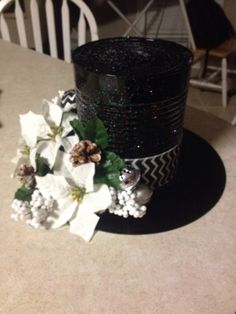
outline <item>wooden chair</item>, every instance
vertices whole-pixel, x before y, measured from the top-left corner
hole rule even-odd
[[[236,73],[236,70],[228,70],[228,59],[232,53],[236,52],[236,39],[232,39],[225,42],[218,47],[209,51],[208,56],[220,61],[220,66],[206,66],[210,73],[208,76],[202,77],[201,72],[199,72],[199,76],[196,78],[191,78],[190,83],[192,86],[214,90],[222,92],[222,106],[225,108],[227,105],[228,99],[227,95],[228,89],[228,82],[227,78],[229,73]],[[206,60],[206,50],[197,48],[191,28],[186,8],[185,0],[179,0],[180,5],[185,22],[189,38],[189,43],[195,57],[195,62],[200,62],[203,64]],[[220,83],[214,81],[219,74],[221,74],[221,78]]]
[[[107,0],[108,5],[114,10],[117,14],[128,26],[127,30],[124,32],[123,36],[129,36],[132,30],[134,32],[136,36],[143,36],[143,33],[136,27],[139,22],[144,16],[147,12],[148,10],[154,2],[154,0],[148,0],[145,5],[140,12],[138,12],[136,17],[134,21],[132,23],[130,20],[118,7],[114,2],[115,1]]]
[[[14,12],[16,21],[16,24],[20,45],[24,47],[29,48],[24,18],[24,14],[20,0],[0,0],[0,27],[2,38],[8,41],[12,41],[10,32],[5,15],[5,11],[9,6],[11,4],[15,4]],[[94,17],[91,11],[84,1],[80,0],[72,0],[70,1],[80,9],[79,18],[77,27],[78,31],[78,46],[83,45],[86,41],[86,31],[87,25],[90,33],[90,40],[93,41],[98,39],[97,25]],[[49,43],[49,54],[53,57],[58,58],[58,45],[60,44],[57,39],[58,38],[55,23],[54,5],[52,0],[45,0],[45,11],[46,19],[45,23],[47,26],[47,35],[46,37]],[[68,2],[67,0],[62,0],[61,13],[61,17],[60,15],[62,32],[61,39],[63,43],[63,59],[68,62],[71,62],[71,40],[70,17]],[[37,0],[29,0],[30,4],[30,8],[32,25],[32,29],[34,41],[34,47],[37,52],[44,53],[44,43],[42,37],[42,31],[43,25],[41,25],[41,17]]]

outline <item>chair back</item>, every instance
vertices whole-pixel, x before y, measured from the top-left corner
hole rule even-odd
[[[38,52],[45,53],[45,36],[48,48],[48,52],[51,56],[56,58],[61,57],[67,62],[71,62],[71,32],[70,9],[69,4],[78,7],[77,40],[77,45],[81,46],[87,41],[93,41],[98,39],[98,35],[97,24],[92,12],[85,2],[81,0],[60,0],[62,1],[45,0],[45,11],[46,19],[43,26],[42,19],[42,15],[40,11],[38,1],[36,0],[29,0],[30,9],[30,13],[34,43],[34,49]],[[2,38],[8,41],[12,41],[10,30],[5,13],[11,4],[14,4],[14,12],[19,41],[20,45],[27,48],[32,48],[29,47],[24,16],[25,16],[22,6],[22,1],[18,0],[0,0],[0,29]],[[60,3],[59,17],[57,16],[58,10],[55,10],[55,4],[57,4]],[[45,35],[42,31],[45,27],[46,23],[47,35]],[[63,51],[62,54],[58,51],[61,45]],[[59,19],[60,30],[57,30],[58,23],[56,23]],[[90,39],[87,40],[87,30],[90,35]],[[58,37],[58,31],[62,33]]]
[[[235,37],[235,32],[231,23],[227,17],[222,7],[214,0],[190,0],[185,2],[184,0],[180,0],[180,3],[183,14],[189,35],[191,47],[195,50],[196,48],[209,50],[217,48],[226,41],[231,39]]]
[[[187,12],[185,0],[179,0],[180,7],[182,12],[186,27],[189,38],[189,45],[191,49],[196,50],[196,45],[193,34],[190,23],[189,18]]]

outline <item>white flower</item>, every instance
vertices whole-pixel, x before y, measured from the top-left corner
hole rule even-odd
[[[68,112],[72,110],[77,108],[77,105],[75,99],[75,95],[74,90],[69,90],[65,93],[64,91],[60,90],[58,91],[58,95],[51,99],[51,101],[46,101],[49,103],[55,104],[61,107],[63,111],[64,112]],[[64,95],[65,96],[64,101],[65,105],[63,107],[63,103],[62,99]],[[65,102],[65,98],[69,98],[70,101],[69,102]],[[72,102],[73,101],[75,102]]]
[[[26,143],[29,148],[34,149],[33,154],[34,156],[38,153],[43,157],[47,159],[51,168],[53,167],[60,146],[62,146],[66,152],[70,151],[73,146],[78,142],[78,135],[67,136],[72,131],[72,127],[69,122],[77,118],[76,114],[72,113],[73,112],[64,113],[61,107],[54,102],[49,102],[44,100],[42,109],[43,115],[36,114],[30,111],[26,114],[20,115],[21,131],[22,136]]]
[[[61,100],[65,92],[63,90],[59,90],[58,93],[59,94],[50,100],[52,101],[48,101],[48,102],[59,105],[60,107],[61,101]]]
[[[51,228],[58,228],[68,222],[70,223],[70,231],[82,237],[88,242],[92,237],[99,218],[95,213],[102,211],[108,208],[111,203],[111,197],[108,186],[104,184],[100,185],[93,185],[93,178],[95,171],[95,163],[88,163],[71,169],[71,175],[56,175],[48,174],[43,177],[36,177],[37,186],[44,197],[52,197],[58,202],[58,207],[51,218],[50,216]],[[63,173],[65,174],[66,170],[64,168]]]
[[[12,175],[13,179],[15,177],[21,165],[25,164],[28,165],[32,165],[34,169],[36,169],[35,160],[35,153],[32,151],[30,149],[26,144],[24,140],[22,139],[20,139],[19,144],[18,143],[19,147],[17,150],[16,155],[11,161],[16,165],[14,171]]]

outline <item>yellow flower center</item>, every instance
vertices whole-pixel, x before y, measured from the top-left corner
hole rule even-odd
[[[57,135],[61,135],[63,131],[64,127],[63,129],[63,126],[54,126],[50,127],[51,131],[51,133],[47,135],[53,140],[55,140],[55,139]]]
[[[85,193],[85,189],[80,187],[74,187],[72,188],[71,189],[71,195],[72,199],[78,203],[79,205],[82,201],[83,197]]]
[[[20,151],[21,154],[27,156],[29,156],[30,152],[30,148],[29,147],[25,145]]]

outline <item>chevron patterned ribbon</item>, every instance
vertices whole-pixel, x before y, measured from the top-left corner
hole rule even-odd
[[[177,145],[172,148],[160,154],[146,157],[142,158],[130,159],[125,159],[126,163],[131,165],[135,168],[140,169],[144,183],[153,188],[159,187],[163,186],[171,181],[175,175],[177,168],[180,152],[180,145]]]

